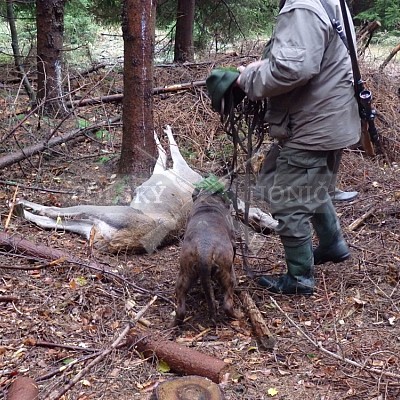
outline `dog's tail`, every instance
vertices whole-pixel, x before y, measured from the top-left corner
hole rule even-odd
[[[214,291],[213,289],[211,275],[212,273],[211,268],[212,270],[211,260],[206,259],[200,255],[199,260],[198,268],[200,280],[207,301],[210,319],[215,321],[216,317],[216,308]]]

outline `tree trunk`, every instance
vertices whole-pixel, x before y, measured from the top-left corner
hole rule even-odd
[[[29,97],[32,106],[36,103],[36,98],[35,93],[31,86],[29,81],[25,73],[19,46],[18,35],[15,22],[14,8],[13,5],[14,0],[7,0],[7,19],[10,27],[11,37],[12,43],[11,41],[14,57],[14,62],[19,75],[21,78],[26,92]]]
[[[177,11],[177,17],[175,37],[174,62],[182,62],[193,61],[194,56],[193,37],[193,31],[195,12],[195,0],[178,0]]]
[[[37,69],[38,73],[37,90],[37,102],[43,105],[43,111],[48,115],[55,117],[59,114],[64,114],[65,110],[62,100],[62,54],[64,27],[64,10],[66,0],[36,0],[36,7],[37,41]]]
[[[152,94],[153,78],[153,65],[155,22],[156,2],[147,0],[124,0],[123,5],[122,26],[124,45],[124,87],[123,108],[123,131],[121,156],[119,166],[119,174],[133,174],[139,177],[146,178],[150,176],[155,163],[156,147],[154,139],[153,104]]]

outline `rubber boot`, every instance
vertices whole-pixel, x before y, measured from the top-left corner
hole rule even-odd
[[[288,270],[287,274],[283,275],[269,275],[263,276],[259,279],[258,283],[262,286],[266,287],[270,292],[284,294],[312,295],[315,284],[314,277],[313,256],[311,239],[303,244],[296,247],[290,247],[284,244],[286,262]]]
[[[343,237],[335,210],[331,202],[330,201],[321,205],[311,219],[312,224],[319,240],[319,246],[314,249],[314,265],[319,265],[330,261],[334,263],[338,263],[347,260],[351,256],[350,251]]]
[[[328,167],[332,173],[332,178],[330,183],[328,187],[328,192],[333,202],[349,201],[354,199],[359,193],[355,191],[351,191],[347,192],[341,190],[336,187],[337,177],[342,156],[343,152],[342,150],[338,150],[331,152],[331,154],[327,161],[328,161]]]
[[[329,195],[331,196],[331,200],[334,202],[350,201],[357,197],[359,192],[355,191],[343,191],[337,188],[334,188],[333,192],[330,192]]]

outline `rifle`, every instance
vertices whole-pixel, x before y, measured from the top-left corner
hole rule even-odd
[[[351,60],[353,74],[355,95],[358,103],[361,122],[361,144],[367,155],[371,156],[375,156],[374,144],[379,149],[381,149],[380,139],[374,121],[376,112],[372,107],[372,92],[364,88],[364,82],[362,79],[357,59],[357,57],[351,31],[346,7],[345,0],[339,0],[343,19],[346,36],[346,40],[344,42],[349,52]]]

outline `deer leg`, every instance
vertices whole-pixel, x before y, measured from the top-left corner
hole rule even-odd
[[[155,140],[158,151],[158,156],[153,172],[153,174],[162,174],[167,168],[167,156],[166,152],[163,147],[162,147],[159,139],[156,133],[154,131],[154,140]]]
[[[34,223],[40,227],[46,229],[50,229],[63,230],[79,234],[83,236],[87,239],[89,239],[94,223],[88,220],[56,220],[46,216],[38,215],[29,212],[24,209],[24,215],[25,219],[29,221]]]
[[[168,124],[164,130],[164,131],[168,138],[171,156],[172,157],[173,165],[172,171],[176,174],[177,178],[188,185],[192,186],[192,184],[197,182],[201,179],[201,175],[191,169],[181,154],[177,144],[173,136],[171,128]]]

